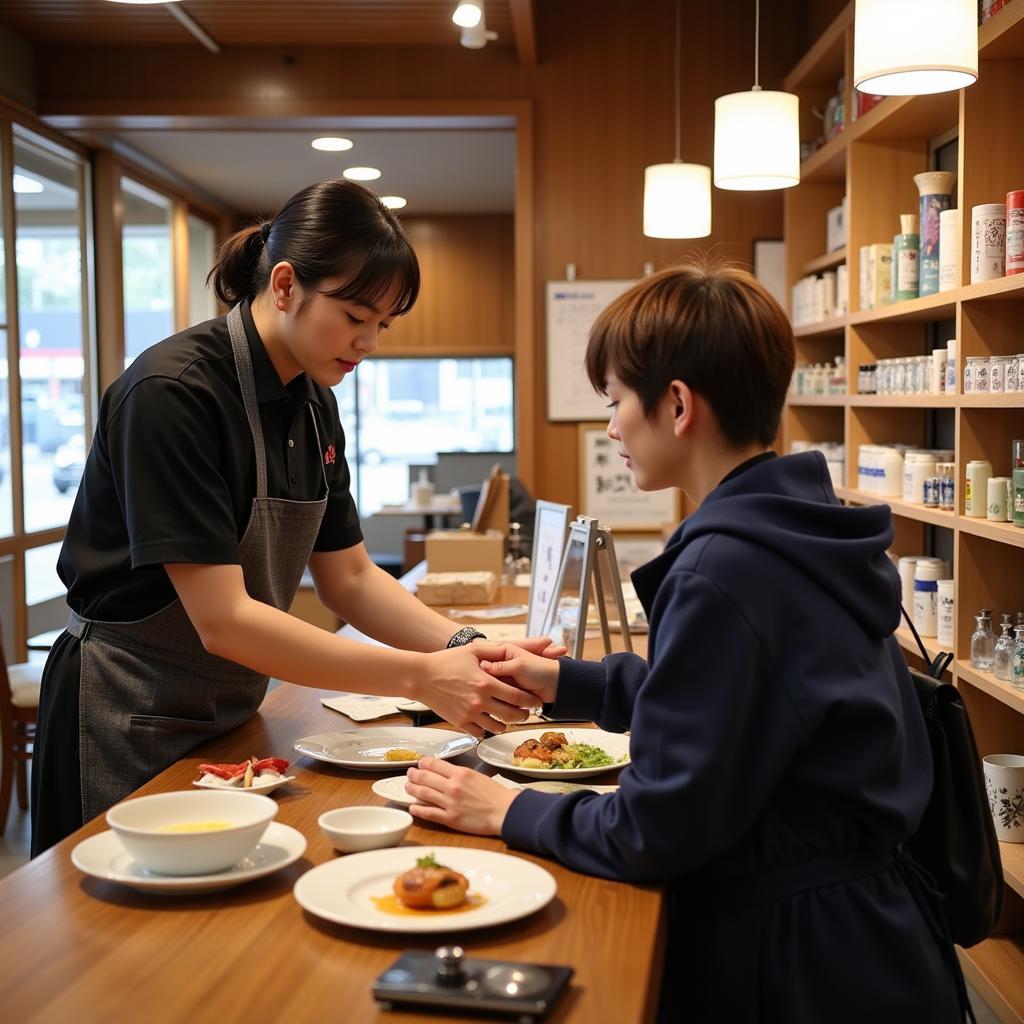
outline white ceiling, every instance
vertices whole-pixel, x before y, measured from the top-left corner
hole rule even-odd
[[[383,177],[366,184],[382,195],[402,195],[409,201],[403,214],[511,212],[514,207],[515,131],[497,130],[309,130],[305,131],[135,130],[116,132],[117,139],[196,185],[231,208],[244,213],[271,214],[290,196],[312,182],[340,175],[343,169],[352,165],[378,167]],[[309,145],[314,137],[329,134],[341,135],[354,141],[354,148],[342,153],[318,152]]]

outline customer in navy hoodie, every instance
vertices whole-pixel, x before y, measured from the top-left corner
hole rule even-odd
[[[592,330],[587,373],[612,406],[608,430],[643,491],[679,486],[699,507],[674,534],[663,554],[633,574],[635,588],[650,621],[649,660],[618,653],[600,661],[546,661],[510,646],[480,651],[486,666],[551,704],[554,716],[593,720],[609,731],[631,731],[630,759],[614,795],[509,791],[481,774],[430,758],[408,772],[415,816],[479,834],[500,834],[509,845],[556,858],[573,869],[609,878],[668,885],[669,925],[660,1020],[684,1022],[940,1024],[962,1020],[960,972],[926,880],[896,850],[917,829],[932,783],[930,750],[911,681],[893,633],[900,616],[900,580],[886,552],[894,537],[889,509],[840,507],[820,453],[777,457],[771,451],[794,362],[792,331],[782,310],[759,283],[743,271],[706,264],[673,268],[647,278],[607,308]]]

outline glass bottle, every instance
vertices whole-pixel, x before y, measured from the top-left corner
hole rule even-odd
[[[990,670],[993,664],[995,643],[996,639],[991,627],[991,609],[982,609],[976,616],[977,628],[971,637],[970,654],[970,663],[972,667],[983,670]]]
[[[1006,681],[1012,681],[1012,666],[1015,640],[1011,634],[1012,627],[1011,616],[1005,612],[1002,616],[1001,635],[995,644],[993,670],[997,678]]]
[[[1024,625],[1017,625],[1015,628],[1015,637],[1012,664],[1012,682],[1015,688],[1024,690]]]
[[[507,551],[504,562],[503,571],[503,583],[510,586],[514,585],[520,562],[522,558],[522,545],[521,524],[512,521],[509,525],[509,532],[507,540]]]

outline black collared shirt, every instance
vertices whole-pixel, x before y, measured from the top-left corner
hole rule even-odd
[[[256,484],[254,444],[241,395],[225,316],[185,330],[145,351],[108,389],[101,402],[99,421],[57,565],[73,610],[86,617],[109,621],[135,620],[165,607],[176,595],[163,567],[165,563],[239,564],[239,543],[248,525]],[[329,500],[314,550],[327,551],[350,547],[363,539],[350,489],[350,474],[344,457],[345,443],[334,394],[302,374],[284,386],[258,336],[247,300],[241,310],[250,350],[266,447],[269,496],[306,501],[322,498],[326,479]]]

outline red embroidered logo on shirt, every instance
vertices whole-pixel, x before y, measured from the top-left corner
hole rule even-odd
[[[329,445],[324,454],[324,460],[325,464],[332,465],[336,463],[336,454],[335,445]]]

